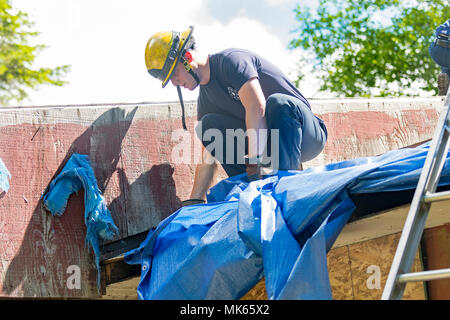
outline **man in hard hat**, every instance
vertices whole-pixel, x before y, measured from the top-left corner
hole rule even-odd
[[[203,56],[196,49],[195,41],[192,35],[193,27],[183,32],[158,32],[149,39],[145,52],[145,59],[148,72],[154,77],[162,81],[163,89],[169,81],[177,87],[183,111],[183,124],[184,128],[184,110],[180,87],[193,90],[200,85],[197,106],[197,116],[199,123],[196,130],[203,146],[203,153],[219,161],[205,161],[197,165],[192,192],[189,200],[184,201],[183,205],[205,202],[207,190],[212,186],[218,162],[222,165],[229,177],[246,172],[249,181],[262,178],[262,167],[268,157],[267,149],[276,150],[270,157],[272,162],[277,158],[275,170],[299,170],[302,162],[315,158],[324,148],[327,138],[327,130],[324,122],[312,113],[310,105],[307,100],[280,70],[267,60],[249,51],[240,49],[227,49],[215,54]],[[204,153],[208,145],[203,136],[210,129],[220,130],[224,138],[232,130],[241,129],[248,133],[245,145],[245,159],[239,158],[236,144],[231,151],[223,140],[223,150]],[[227,159],[227,152],[233,152],[234,160]]]

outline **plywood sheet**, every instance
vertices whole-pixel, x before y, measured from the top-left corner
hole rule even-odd
[[[350,300],[354,299],[354,294],[352,278],[351,266],[351,262],[349,252],[349,248],[346,246],[344,246],[330,251],[327,256],[327,260],[329,273],[330,283],[332,291],[332,296],[334,300]]]
[[[265,286],[265,279],[263,278],[246,294],[240,299],[245,300],[268,300],[267,291],[266,293]]]
[[[395,234],[359,243],[349,246],[349,252],[351,263],[351,268],[352,280],[354,291],[354,298],[357,300],[377,300],[381,298],[382,293],[393,259],[397,246],[400,234]],[[425,290],[422,282],[415,282],[413,283],[408,283],[405,288],[404,299],[421,300],[425,299]],[[417,253],[412,272],[423,270],[421,259]],[[379,270],[380,280],[380,286],[377,287],[375,282],[370,280],[373,280],[374,270]]]
[[[106,286],[106,294],[101,297],[102,299],[109,300],[138,300],[137,291],[137,287],[141,278],[137,277],[113,284]]]

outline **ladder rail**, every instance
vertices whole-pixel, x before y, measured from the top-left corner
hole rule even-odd
[[[434,193],[426,193],[423,201],[427,203],[437,202],[440,201],[449,200],[450,198],[450,191],[442,191],[444,192]]]
[[[424,196],[435,192],[442,170],[448,150],[450,142],[447,126],[450,107],[448,103],[450,99],[448,94],[446,99],[445,108],[440,117],[418,182],[405,223],[397,248],[384,290],[382,296],[382,300],[393,299],[401,299],[404,291],[405,283],[398,283],[399,275],[409,272],[413,263],[431,205],[431,201],[427,202],[423,201]],[[444,144],[440,143],[445,140]]]
[[[446,268],[448,269],[442,269],[425,271],[419,272],[409,273],[403,274],[398,277],[398,282],[401,283],[423,281],[427,281],[443,279],[450,278],[450,268]]]

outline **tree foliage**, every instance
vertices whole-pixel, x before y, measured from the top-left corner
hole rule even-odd
[[[40,51],[45,48],[45,45],[30,45],[29,40],[33,37],[37,36],[37,32],[31,31],[34,23],[30,21],[27,14],[19,10],[15,10],[11,5],[9,0],[0,0],[0,105],[5,105],[15,101],[20,101],[27,97],[27,88],[35,88],[41,84],[48,84],[61,86],[67,82],[61,80],[61,78],[69,69],[69,65],[60,66],[53,68],[39,68],[33,69],[32,65]]]
[[[308,6],[300,5],[294,10],[299,24],[295,37],[290,44],[291,48],[303,48],[314,56],[312,61],[314,73],[319,77],[321,83],[320,90],[333,92],[339,96],[355,97],[416,95],[418,89],[437,93],[436,79],[440,69],[429,56],[428,48],[434,38],[436,27],[450,18],[450,7],[447,0],[318,0],[318,6],[314,13]],[[301,73],[298,82],[306,75]]]

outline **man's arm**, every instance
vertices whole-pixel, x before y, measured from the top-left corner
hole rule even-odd
[[[265,117],[265,98],[258,79],[253,77],[245,83],[241,88],[238,93],[242,103],[246,111],[245,121],[249,135],[248,139],[249,145],[248,157],[251,158],[261,155],[264,151],[267,141],[267,123]],[[203,162],[197,165],[195,173],[193,186],[190,199],[201,199],[206,200],[206,192],[215,182],[217,170],[217,163],[212,156],[202,144],[202,148]],[[266,129],[261,131],[259,129]]]
[[[192,191],[189,199],[201,199],[206,200],[206,193],[209,188],[215,183],[217,170],[217,163],[212,156],[206,149],[202,144],[202,162],[196,166]]]
[[[266,102],[258,78],[253,78],[244,83],[238,93],[246,112],[245,118],[248,135],[248,140],[249,144],[248,149],[248,154],[249,158],[260,156],[264,151],[267,141],[267,124],[265,116],[265,108]]]
[[[253,162],[250,159],[254,159],[262,155],[266,147],[267,141],[267,122],[265,116],[266,101],[259,82],[258,78],[253,78],[244,83],[238,93],[246,113],[245,118],[248,137],[248,157],[251,163],[245,167],[249,180],[260,179],[261,177],[261,172],[258,164],[251,164]]]

